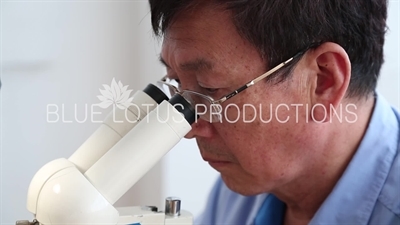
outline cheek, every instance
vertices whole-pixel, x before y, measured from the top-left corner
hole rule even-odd
[[[270,110],[268,109],[262,109],[263,105],[260,103],[242,103],[238,104],[234,103],[231,103],[227,105],[224,105],[222,110],[221,113],[222,120],[224,123],[231,124],[251,124],[256,123],[261,120],[266,120],[264,115],[261,115]]]
[[[274,148],[274,143],[268,135],[266,135],[267,130],[262,123],[257,122],[249,123],[238,122],[236,123],[223,123],[218,129],[217,127],[218,132],[225,143],[226,149],[228,153],[232,155],[241,166],[246,170],[252,170],[251,168],[259,164],[264,164],[270,160],[271,156],[269,153],[268,149]]]
[[[295,145],[301,142],[299,139],[302,133],[301,124],[296,124],[296,110],[289,104],[297,100],[284,94],[280,95],[268,96],[264,88],[262,91],[255,89],[251,96],[244,95],[237,99],[238,104],[225,105],[222,113],[223,123],[219,124],[215,127],[218,132],[225,143],[227,151],[235,157],[243,169],[250,173],[254,174],[263,170],[276,173],[280,170],[284,170],[296,156]],[[273,93],[278,93],[273,90],[269,90]],[[271,101],[264,100],[269,98]]]
[[[227,119],[233,120],[239,118],[236,123],[230,123],[226,121],[217,129],[224,139],[227,146],[230,151],[235,157],[244,169],[253,170],[258,170],[264,167],[267,168],[274,167],[275,164],[284,163],[290,151],[291,140],[295,137],[290,133],[292,124],[288,123],[282,123],[277,120],[274,107],[257,105],[259,106],[253,108],[249,106],[241,105],[243,110],[239,111],[236,109],[228,110]],[[279,120],[283,120],[289,116],[287,108],[279,108],[277,113]]]
[[[221,112],[221,115],[223,123],[232,129],[238,130],[238,123],[240,123],[242,121],[241,116],[241,109],[240,105],[234,104],[235,103],[231,103],[224,106]]]

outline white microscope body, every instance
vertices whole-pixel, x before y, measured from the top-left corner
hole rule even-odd
[[[193,107],[180,95],[173,96],[170,100],[154,85],[148,85],[144,91],[138,91],[134,96],[133,105],[126,110],[119,110],[110,114],[104,122],[80,148],[68,159],[63,158],[52,161],[45,165],[37,172],[32,180],[28,192],[27,209],[35,215],[34,222],[24,221],[17,221],[17,224],[65,225],[70,224],[93,225],[97,224],[110,225],[182,224],[191,225],[193,219],[191,213],[184,211],[180,211],[180,201],[175,198],[167,198],[165,212],[159,211],[154,207],[132,207],[114,208],[113,204],[124,194],[174,146],[191,130],[191,124],[196,119]]]

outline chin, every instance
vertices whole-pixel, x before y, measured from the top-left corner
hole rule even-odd
[[[254,183],[246,182],[246,180],[245,179],[241,179],[237,177],[233,178],[231,177],[225,176],[221,174],[221,176],[225,184],[230,190],[234,192],[245,196],[250,196],[264,193],[267,191],[262,191],[262,189],[256,185],[252,184]]]

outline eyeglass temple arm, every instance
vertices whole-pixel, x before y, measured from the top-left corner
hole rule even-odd
[[[281,63],[265,73],[258,77],[254,79],[248,83],[241,87],[231,93],[227,95],[218,102],[221,103],[229,99],[234,96],[243,91],[249,87],[252,86],[261,80],[267,77],[275,72],[286,65],[299,55],[301,54],[298,54],[293,57]]]

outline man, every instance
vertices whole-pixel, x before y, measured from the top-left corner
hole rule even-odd
[[[236,0],[204,1],[150,0],[153,29],[157,35],[163,35],[163,44],[160,59],[167,69],[167,82],[174,81],[183,95],[200,109],[200,117],[187,137],[196,139],[203,159],[219,172],[221,177],[214,186],[204,213],[196,222],[204,224],[400,224],[400,198],[399,115],[375,90],[378,74],[383,61],[383,48],[386,25],[387,8],[385,0],[338,0],[332,1]]]

